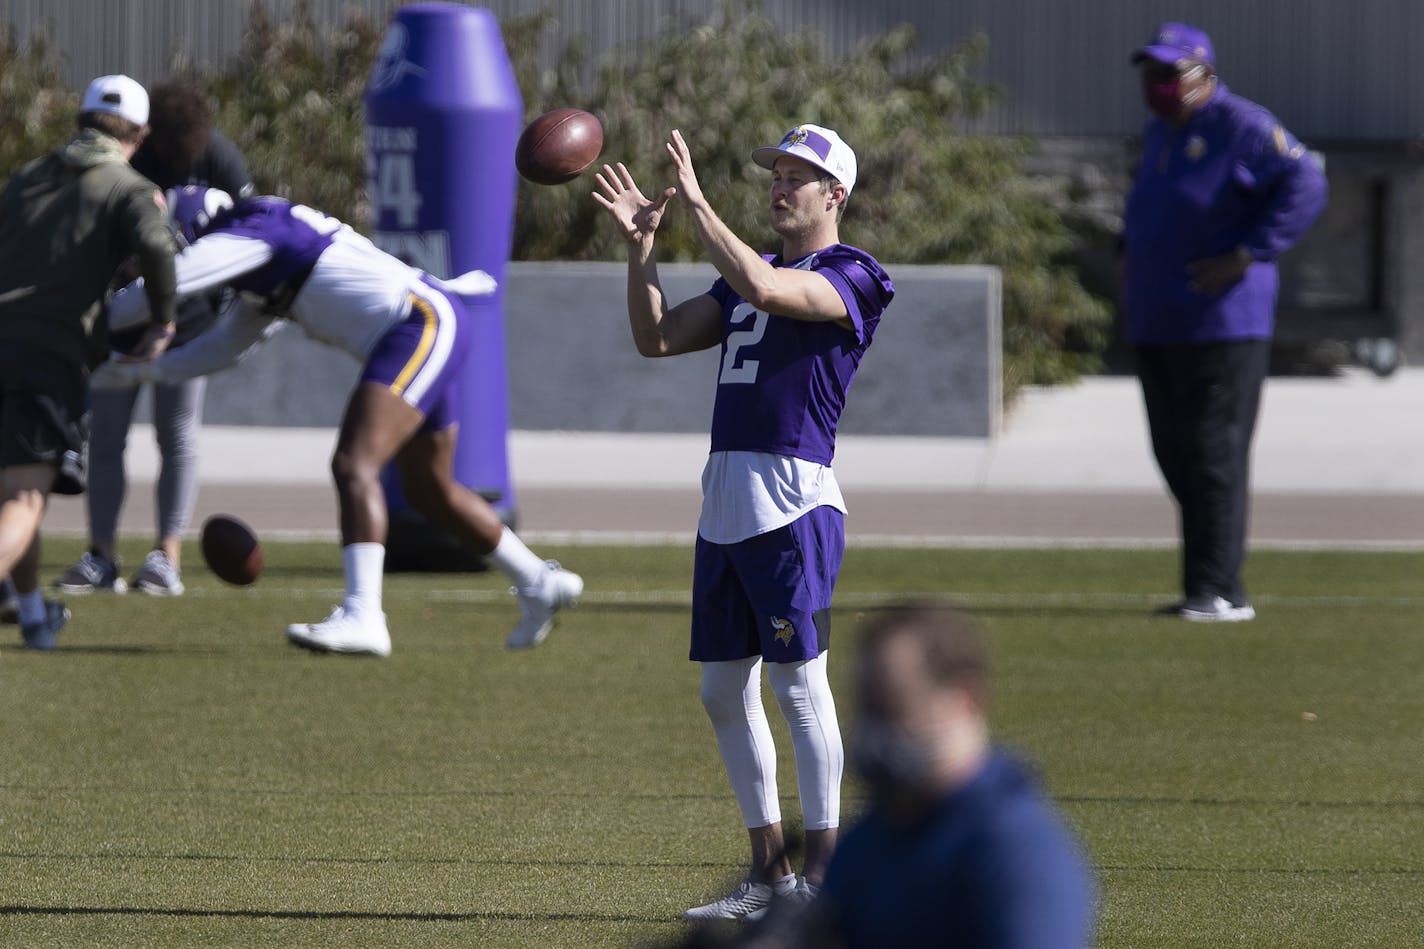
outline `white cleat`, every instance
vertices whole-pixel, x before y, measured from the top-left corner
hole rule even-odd
[[[555,614],[562,608],[576,604],[583,591],[583,580],[579,575],[563,568],[555,561],[545,561],[546,568],[540,589],[530,592],[510,591],[517,595],[521,612],[521,619],[507,639],[506,646],[511,649],[525,649],[535,647],[545,640],[552,628]]]
[[[764,919],[776,904],[793,911],[814,901],[819,894],[819,887],[811,884],[803,877],[799,877],[793,890],[788,893],[775,895],[772,902],[766,906],[748,913],[743,918],[746,922],[754,923]]]
[[[1211,595],[1200,596],[1190,597],[1185,601],[1178,615],[1190,622],[1242,622],[1254,620],[1256,613],[1250,604],[1234,605],[1223,597]]]
[[[289,625],[286,636],[294,644],[314,651],[372,655],[386,657],[391,653],[391,643],[384,613],[347,613],[342,606],[336,606],[328,618],[318,623]]]
[[[774,900],[782,896],[772,884],[754,882],[747,878],[741,882],[738,887],[725,897],[707,904],[686,910],[683,914],[684,920],[745,920],[753,913],[763,914]],[[791,883],[784,888],[789,893],[795,883]]]

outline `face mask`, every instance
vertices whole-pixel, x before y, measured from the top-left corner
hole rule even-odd
[[[1182,103],[1180,93],[1181,79],[1178,77],[1166,82],[1150,83],[1145,87],[1145,96],[1148,107],[1157,116],[1168,121],[1175,119],[1182,109]]]
[[[852,736],[850,752],[851,763],[876,795],[916,789],[928,785],[936,767],[938,747],[933,743],[915,740],[900,729],[882,722],[865,719],[858,724]]]

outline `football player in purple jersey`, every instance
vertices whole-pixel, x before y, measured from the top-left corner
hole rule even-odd
[[[844,503],[831,467],[838,421],[851,381],[894,291],[890,278],[870,254],[839,241],[839,222],[856,180],[856,156],[836,132],[809,123],[794,128],[776,145],[755,149],[751,159],[770,171],[770,222],[782,240],[780,254],[763,256],[732,233],[707,202],[700,188],[688,146],[677,130],[667,145],[677,184],[646,198],[624,165],[602,167],[594,199],[608,211],[629,247],[628,304],[633,339],[641,355],[660,358],[720,346],[721,356],[695,558],[690,659],[701,663],[701,695],[750,836],[751,873],[731,894],[684,914],[693,919],[756,917],[777,897],[809,901],[823,878],[837,835],[843,750],[827,669],[832,593],[844,550]],[[721,276],[705,294],[673,305],[662,293],[655,260],[655,233],[674,196],[691,218],[712,264]],[[791,730],[806,838],[805,865],[798,879],[786,854],[775,777],[776,752],[761,700],[762,665]]]
[[[323,622],[290,625],[286,635],[295,644],[318,651],[389,655],[391,644],[381,597],[388,510],[379,473],[393,459],[397,465],[406,499],[417,512],[447,529],[473,553],[486,556],[514,582],[522,619],[506,641],[510,648],[531,648],[548,636],[556,611],[576,601],[584,587],[580,576],[532,554],[485,500],[454,479],[452,471],[459,424],[453,386],[475,334],[463,297],[487,295],[495,282],[480,270],[442,281],[387,254],[341,222],[311,208],[272,196],[237,201],[214,189],[183,188],[170,199],[175,224],[190,243],[177,257],[179,298],[227,286],[239,291],[234,303],[212,329],[155,361],[108,363],[95,377],[94,385],[166,382],[210,373],[237,363],[287,321],[298,324],[309,337],[345,350],[364,365],[348,402],[331,465],[339,500],[346,589],[344,600]],[[146,298],[133,287],[116,295],[110,305],[110,325],[117,329],[141,318]]]

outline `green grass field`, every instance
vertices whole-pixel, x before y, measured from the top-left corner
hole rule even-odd
[[[311,655],[284,644],[286,622],[319,619],[340,596],[341,574],[335,545],[270,544],[264,579],[248,590],[223,587],[191,557],[188,596],[164,603],[135,595],[71,598],[74,618],[53,655],[24,652],[10,626],[0,660],[0,944],[7,946],[633,946],[683,935],[677,914],[739,878],[745,837],[697,696],[697,669],[685,659],[691,551],[683,548],[568,548],[548,552],[585,575],[589,592],[539,651],[511,655],[501,647],[517,609],[496,575],[396,575],[385,590],[396,652],[388,661]],[[1240,626],[1193,626],[1148,615],[1171,591],[1176,556],[1168,551],[850,550],[842,576],[832,663],[846,726],[855,719],[846,684],[855,613],[903,594],[936,594],[973,611],[992,637],[995,735],[1033,758],[1097,864],[1104,896],[1099,939],[1104,946],[1406,946],[1424,939],[1424,575],[1418,553],[1256,553],[1249,571],[1260,619]],[[77,540],[48,542],[46,579],[79,553]],[[782,786],[788,823],[799,813],[783,729]],[[847,784],[848,811],[864,804],[858,787]]]

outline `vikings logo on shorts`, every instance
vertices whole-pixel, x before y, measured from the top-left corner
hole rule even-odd
[[[774,636],[776,640],[784,645],[789,645],[796,634],[795,626],[788,620],[782,619],[773,615],[770,619],[771,625],[776,632]]]

